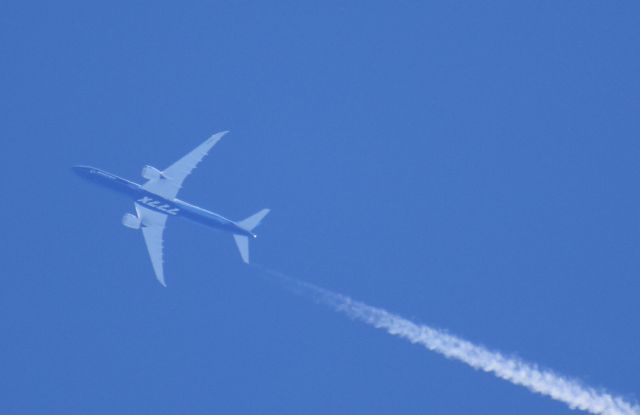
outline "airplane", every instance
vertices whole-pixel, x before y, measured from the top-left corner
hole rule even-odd
[[[122,225],[142,232],[157,280],[166,288],[163,266],[163,234],[168,217],[181,217],[206,226],[232,234],[244,262],[249,264],[249,239],[258,237],[253,232],[270,210],[264,209],[246,219],[235,222],[215,213],[181,200],[176,197],[185,179],[196,167],[212,148],[228,131],[223,131],[213,135],[193,150],[167,168],[163,172],[147,164],[142,170],[142,177],[148,181],[141,185],[94,167],[79,165],[72,168],[77,174],[83,178],[126,195],[133,199],[136,214],[126,213],[122,219]]]

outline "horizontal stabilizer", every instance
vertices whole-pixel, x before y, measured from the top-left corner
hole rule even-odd
[[[270,211],[269,209],[264,209],[244,220],[237,222],[237,225],[241,228],[251,233],[261,222],[264,218]],[[234,234],[234,239],[239,250],[241,255],[242,259],[245,263],[249,263],[249,237],[245,235]]]
[[[250,232],[260,224],[262,220],[270,211],[270,209],[264,209],[250,217],[238,222],[237,224],[244,229]]]
[[[241,235],[233,235],[237,246],[240,252],[242,259],[245,263],[249,263],[249,239],[247,236]]]

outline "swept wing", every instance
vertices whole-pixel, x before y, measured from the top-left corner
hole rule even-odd
[[[164,286],[166,286],[164,278],[163,263],[163,236],[167,215],[153,210],[135,202],[135,207],[137,214],[141,221],[141,228],[154,271],[159,282]]]
[[[200,162],[208,153],[211,149],[228,131],[224,131],[215,134],[190,152],[163,171],[159,177],[148,181],[141,187],[152,193],[157,194],[171,200],[175,198],[180,190],[185,179],[197,166]]]
[[[141,188],[170,200],[176,197],[186,177],[192,172],[211,149],[228,131],[224,131],[215,134],[166,169],[156,178],[147,181]],[[157,279],[165,287],[163,264],[163,235],[167,218],[166,214],[150,209],[136,202],[135,209],[141,221],[142,231],[145,241]]]

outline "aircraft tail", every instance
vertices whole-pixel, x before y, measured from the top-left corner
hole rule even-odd
[[[257,213],[241,221],[237,222],[237,225],[249,232],[250,232],[260,224],[262,220],[270,211],[269,209],[263,209]],[[249,237],[245,235],[234,234],[234,239],[239,250],[242,258],[245,263],[249,263]]]

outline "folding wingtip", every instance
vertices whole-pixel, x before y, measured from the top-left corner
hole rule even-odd
[[[165,281],[164,274],[161,270],[159,273],[156,273],[156,278],[160,285],[161,285],[166,288],[167,286]]]
[[[228,132],[229,134],[229,130],[225,130],[213,134],[210,138],[211,139],[219,139],[226,135]]]

